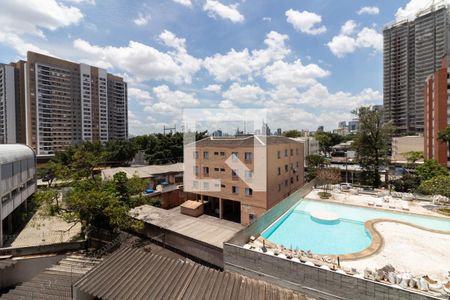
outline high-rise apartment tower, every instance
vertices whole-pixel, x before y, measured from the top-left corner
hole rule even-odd
[[[396,135],[405,135],[409,133],[422,133],[424,129],[424,83],[427,77],[432,74],[440,67],[441,59],[449,50],[450,36],[450,18],[448,5],[443,4],[436,4],[417,14],[413,20],[405,20],[386,26],[383,32],[384,38],[384,121],[392,121]]]

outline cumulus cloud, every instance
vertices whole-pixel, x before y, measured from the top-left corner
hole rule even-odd
[[[312,35],[317,35],[326,32],[326,28],[324,25],[320,26],[322,20],[321,16],[311,12],[305,11],[300,12],[292,9],[285,12],[287,18],[287,22],[293,25],[294,29],[301,32]]]
[[[50,54],[48,51],[37,46],[24,40],[18,35],[13,33],[1,32],[0,33],[0,43],[3,44],[7,45],[12,48],[15,49],[18,54],[24,57],[26,56],[27,52],[28,51],[32,51],[44,54]]]
[[[221,92],[221,87],[222,89],[221,85],[215,84],[210,84],[212,85],[208,85],[205,89],[204,87],[204,90],[210,92],[217,93]]]
[[[348,54],[352,53],[358,48],[370,48],[377,52],[381,52],[383,47],[383,38],[382,34],[376,31],[375,29],[366,27],[362,28],[359,32],[356,32],[357,24],[352,20],[347,21],[341,28],[340,34],[333,37],[331,41],[327,43],[327,45],[331,52],[336,56],[340,58],[344,57]]]
[[[306,86],[314,84],[318,78],[322,78],[330,75],[330,72],[321,68],[315,64],[311,64],[305,65],[298,59],[292,63],[288,63],[283,61],[277,61],[263,70],[263,75],[267,82],[271,83],[273,85],[298,86]]]
[[[194,94],[181,91],[177,90],[173,91],[166,85],[161,85],[153,88],[153,93],[156,102],[154,104],[146,106],[143,111],[173,116],[176,115],[181,115],[181,109],[191,107],[195,107],[200,103]]]
[[[192,3],[191,0],[171,0],[173,1],[184,6],[188,7],[192,7]]]
[[[216,54],[210,57],[205,58],[203,66],[208,70],[208,72],[212,75],[219,81],[235,80],[245,75],[249,76],[260,71],[263,67],[276,60],[280,60],[290,53],[290,49],[286,46],[285,42],[288,40],[288,36],[272,31],[266,35],[264,42],[267,48],[254,50],[251,51],[246,48],[241,51],[237,51],[233,48],[227,54]]]
[[[137,18],[136,18],[133,20],[134,24],[141,27],[147,25],[151,17],[148,13],[148,15],[145,15],[141,13],[139,13]]]
[[[97,60],[99,64],[108,68],[116,68],[124,71],[129,74],[134,74],[134,78],[138,82],[146,80],[165,80],[176,84],[192,82],[192,77],[201,67],[201,60],[189,55],[184,47],[184,40],[178,38],[168,31],[164,31],[159,38],[167,45],[174,48],[177,51],[162,52],[148,45],[133,41],[130,41],[128,45],[122,47],[106,46],[104,47],[91,44],[84,40],[78,39],[73,42],[75,48],[83,52],[88,58]]]
[[[255,104],[260,101],[264,100],[265,91],[257,85],[246,85],[242,86],[238,83],[235,82],[228,88],[229,89],[222,94],[225,99],[235,103],[239,102],[240,103],[251,103]]]
[[[405,19],[414,19],[416,14],[420,11],[424,9],[425,9],[431,5],[431,1],[417,0],[410,0],[405,6],[398,9],[395,15],[396,16],[396,20],[399,21]],[[445,2],[450,4],[450,0],[446,0]]]
[[[130,99],[130,100],[135,101],[142,105],[147,106],[151,104],[152,97],[148,91],[135,87],[129,87],[128,90],[128,95]]]
[[[83,14],[78,8],[64,5],[53,0],[18,0],[14,1],[2,1],[0,12],[0,27],[2,32],[15,34],[19,35],[24,34],[32,34],[37,36],[44,37],[43,29],[54,31],[59,28],[77,24],[83,19]]]
[[[378,15],[380,11],[378,7],[374,6],[365,6],[367,7],[363,7],[356,13],[360,15],[365,14],[374,15]]]
[[[243,15],[239,12],[237,3],[235,4],[225,5],[218,1],[212,0],[207,0],[202,9],[207,12],[209,16],[215,18],[219,17],[223,19],[226,19],[234,23],[242,23],[245,19]]]

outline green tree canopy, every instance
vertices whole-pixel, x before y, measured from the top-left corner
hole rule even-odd
[[[448,197],[450,197],[450,176],[446,175],[440,175],[424,181],[420,184],[419,190],[423,192],[424,193],[434,195],[440,195]]]
[[[332,147],[342,142],[343,141],[343,137],[342,136],[335,133],[325,132],[317,132],[315,135],[316,140],[319,142],[319,147],[320,151],[326,155],[331,153],[332,149]]]
[[[286,137],[293,138],[301,137],[302,135],[303,134],[299,131],[295,129],[290,129],[292,130],[288,130],[282,133],[282,135]]]
[[[307,180],[310,181],[316,177],[317,175],[317,170],[325,164],[326,160],[323,156],[315,154],[311,154],[311,155],[306,156],[307,174]]]
[[[387,164],[388,140],[390,139],[392,128],[389,124],[383,124],[381,113],[368,107],[361,107],[354,112],[358,116],[359,122],[359,128],[352,145],[356,152],[356,158],[358,162],[364,170],[362,176],[368,182],[366,183],[378,188],[381,184],[381,179],[379,173],[379,168]]]
[[[428,160],[425,160],[423,164],[416,167],[416,173],[422,181],[425,181],[434,178],[432,177],[443,176],[449,175],[447,169],[439,164],[436,160],[432,159]]]
[[[416,166],[416,162],[424,158],[423,153],[423,151],[408,151],[410,152],[403,153],[403,154],[407,161],[410,167],[414,168]]]

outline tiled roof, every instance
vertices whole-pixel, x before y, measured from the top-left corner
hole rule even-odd
[[[248,278],[235,273],[223,272],[194,263],[169,258],[157,255],[135,248],[128,248],[117,252],[93,269],[74,284],[74,288],[95,297],[106,300],[111,299],[151,299],[155,300],[164,299],[293,299],[307,299],[306,297],[296,292],[257,280]]]

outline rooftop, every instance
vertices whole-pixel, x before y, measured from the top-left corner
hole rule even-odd
[[[146,252],[140,249],[128,248],[115,253],[74,284],[74,289],[102,299],[230,299],[307,299],[306,297],[296,292],[278,287],[259,280],[251,279],[235,273],[223,272],[194,263],[165,257]]]
[[[5,163],[22,160],[24,159],[33,158],[35,155],[34,151],[29,147],[25,145],[21,144],[1,144],[0,147],[0,164]]]
[[[184,171],[183,163],[175,163],[177,164],[163,165],[155,165],[132,167],[121,167],[106,169],[102,170],[102,177],[105,179],[111,179],[116,173],[123,172],[127,175],[128,178],[132,178],[133,176],[137,176],[141,178],[148,178],[153,177],[159,175],[163,175],[171,173],[180,173]]]
[[[249,135],[251,136],[224,137],[208,137],[204,139],[200,140],[195,143],[196,146],[211,147],[247,147],[251,147],[255,145],[271,145],[291,143],[296,143],[291,139],[286,137],[278,136]]]

